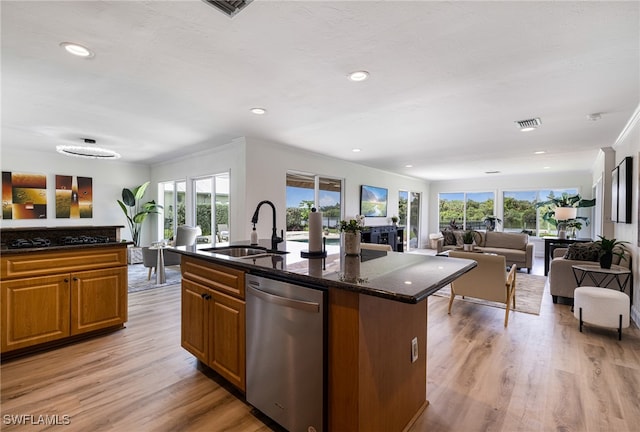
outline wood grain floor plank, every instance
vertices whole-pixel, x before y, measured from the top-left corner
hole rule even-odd
[[[634,326],[624,330],[622,341],[618,341],[616,331],[587,326],[582,334],[568,306],[552,304],[548,291],[544,296],[540,316],[511,312],[508,329],[503,328],[504,310],[465,302],[456,302],[452,315],[447,314],[447,298],[429,298],[427,407],[409,431],[416,432],[459,432],[490,431],[511,432],[556,431],[571,432],[608,431],[627,432],[636,431],[640,417],[640,331]],[[4,362],[0,367],[0,415],[70,415],[71,424],[63,427],[1,425],[2,430],[23,432],[44,430],[130,432],[162,432],[275,431],[282,430],[246,403],[241,395],[211,371],[201,367],[191,355],[180,347],[180,290],[165,287],[131,294],[129,298],[129,321],[125,329],[76,344]]]

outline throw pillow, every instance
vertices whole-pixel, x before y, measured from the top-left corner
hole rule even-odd
[[[455,236],[453,232],[449,230],[444,230],[440,232],[442,232],[444,239],[443,245],[447,246],[456,245],[456,240]]]
[[[454,230],[455,241],[455,245],[459,247],[462,247],[464,243],[462,238],[463,234],[463,231],[460,231],[456,230],[455,232]]]
[[[574,243],[569,246],[564,256],[565,259],[584,261],[599,261],[599,245],[592,242],[586,242],[584,243]]]

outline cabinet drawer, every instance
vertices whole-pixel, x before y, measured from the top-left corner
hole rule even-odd
[[[106,247],[104,248],[92,248],[64,251],[41,252],[3,256],[1,260],[0,276],[3,280],[9,279],[39,276],[55,273],[57,274],[82,270],[107,268],[112,267],[126,265],[126,247]]]
[[[233,296],[241,299],[245,299],[245,282],[244,278],[245,272],[206,261],[183,256],[181,269],[183,278],[187,278],[200,284],[212,289],[227,293]]]

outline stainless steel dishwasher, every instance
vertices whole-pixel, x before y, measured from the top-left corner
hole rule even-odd
[[[246,398],[249,403],[291,432],[319,432],[324,430],[326,397],[325,362],[325,305],[326,291],[247,274],[246,281]]]

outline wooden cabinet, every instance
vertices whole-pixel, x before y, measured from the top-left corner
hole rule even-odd
[[[230,382],[243,391],[245,390],[245,313],[246,307],[244,299],[244,272],[205,261],[182,256],[182,347],[187,350]]]
[[[127,291],[128,280],[127,267],[119,267],[119,268],[80,272],[71,274],[71,334],[75,335],[121,324],[127,321]]]
[[[23,349],[46,343],[111,327],[122,326],[127,319],[127,291],[128,279],[125,247],[105,247],[9,255],[4,255],[1,260],[0,274],[2,278],[0,285],[2,307],[0,347],[2,353]]]
[[[52,341],[66,337],[70,335],[70,286],[68,274],[46,277],[39,277],[1,282],[2,302],[2,324],[1,351],[4,352]]]

